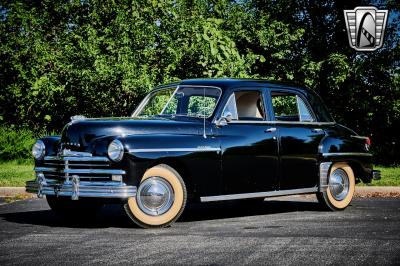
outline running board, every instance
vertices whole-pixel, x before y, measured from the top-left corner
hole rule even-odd
[[[265,192],[246,193],[240,194],[233,194],[214,196],[200,197],[200,201],[203,202],[221,201],[242,199],[270,197],[278,196],[282,196],[298,194],[305,194],[318,192],[318,187],[313,187],[311,188],[294,189],[288,190],[273,191]]]

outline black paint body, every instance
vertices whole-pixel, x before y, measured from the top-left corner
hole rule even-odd
[[[115,168],[126,170],[124,182],[131,185],[139,185],[142,176],[148,168],[161,163],[169,164],[179,172],[187,185],[190,197],[194,199],[207,196],[317,187],[319,183],[319,164],[324,161],[341,162],[348,162],[354,170],[357,181],[370,182],[372,178],[372,165],[370,156],[342,156],[337,153],[367,153],[364,140],[357,137],[355,132],[334,122],[319,97],[311,90],[273,83],[262,80],[212,79],[184,80],[173,85],[195,85],[221,87],[222,94],[213,115],[204,122],[201,118],[182,117],[149,119],[130,118],[92,119],[74,121],[66,125],[61,136],[42,138],[46,146],[46,155],[55,155],[61,148],[90,152],[94,155],[107,156],[107,147],[112,140],[119,139],[125,147],[125,153],[122,161],[115,164]],[[215,122],[220,116],[227,100],[234,90],[260,90],[264,98],[267,117],[264,121],[237,123],[229,123],[225,126],[217,126]],[[271,91],[295,92],[303,97],[309,104],[318,122],[280,122],[274,120],[270,95]],[[180,151],[175,149],[186,148],[190,149],[199,147],[216,148],[209,151]],[[277,128],[275,132],[266,132],[271,127]],[[146,152],[134,152],[145,148]],[[203,136],[205,123],[206,138]],[[41,165],[41,161],[36,161],[37,166]],[[331,156],[327,153],[337,154]]]

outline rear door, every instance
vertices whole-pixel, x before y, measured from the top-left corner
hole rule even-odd
[[[297,91],[284,90],[278,89],[271,89],[271,97],[272,115],[278,131],[280,168],[279,189],[281,190],[316,187],[318,183],[318,147],[321,140],[325,135],[323,127],[323,123],[318,123],[314,114],[304,95]]]

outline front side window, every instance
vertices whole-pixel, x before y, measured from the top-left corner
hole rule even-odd
[[[141,109],[136,111],[135,113],[138,117],[161,116],[183,116],[205,118],[210,117],[214,111],[221,94],[221,90],[219,88],[205,87],[180,86],[171,93],[171,89],[164,89],[156,92],[152,95],[149,96],[145,105],[141,105]]]
[[[272,92],[271,96],[272,100],[273,109],[275,117],[275,120],[280,121],[293,121],[310,122],[315,121],[309,109],[303,99],[297,95],[292,93]]]
[[[223,116],[226,116],[229,112],[232,116],[232,120],[253,121],[261,121],[265,119],[265,114],[263,101],[261,92],[257,91],[249,91],[245,90],[243,91],[237,91],[232,94],[228,100],[226,104],[223,112]]]

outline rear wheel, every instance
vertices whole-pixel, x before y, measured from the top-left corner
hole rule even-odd
[[[144,228],[163,227],[168,226],[177,220],[182,213],[185,207],[187,199],[187,193],[185,184],[179,173],[169,166],[164,164],[160,164],[147,170],[144,175],[138,188],[136,197],[129,198],[127,203],[124,206],[126,212],[133,222]]]
[[[328,180],[328,189],[324,192],[317,193],[317,198],[320,203],[326,208],[333,210],[342,210],[346,208],[350,203],[353,197],[355,188],[355,179],[354,174],[350,166],[346,163],[335,163],[331,168]]]

